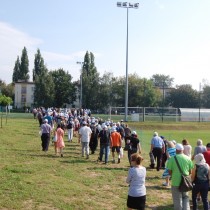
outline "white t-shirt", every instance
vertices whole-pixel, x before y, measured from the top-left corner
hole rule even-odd
[[[138,197],[146,195],[145,179],[146,177],[146,168],[142,166],[138,167],[133,167],[129,169],[128,176],[126,180],[126,182],[130,185],[128,195],[134,197]]]
[[[192,149],[191,145],[183,145],[184,149],[183,153],[189,157],[191,158],[191,155]]]
[[[81,142],[90,142],[90,135],[92,132],[90,128],[91,127],[86,126],[82,126],[79,130],[79,134],[81,135]]]

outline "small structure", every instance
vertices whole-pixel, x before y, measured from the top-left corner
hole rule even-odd
[[[185,122],[191,122],[189,121],[196,122],[209,122],[210,120],[210,109],[188,108],[179,108],[180,121]]]
[[[21,81],[19,81],[15,83],[15,96],[14,107],[16,108],[20,108],[33,107],[34,101],[34,93],[35,83],[33,82]]]

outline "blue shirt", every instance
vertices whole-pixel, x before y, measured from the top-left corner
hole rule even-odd
[[[151,141],[151,145],[153,145],[153,148],[163,148],[164,147],[164,143],[163,139],[158,136],[154,136]]]

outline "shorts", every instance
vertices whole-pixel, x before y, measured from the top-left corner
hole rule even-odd
[[[113,146],[112,148],[112,152],[116,152],[115,151],[118,153],[120,153],[120,148],[122,147],[118,146]]]
[[[127,207],[129,208],[141,210],[145,210],[146,196],[147,195],[138,197],[133,197],[128,195],[127,202]]]

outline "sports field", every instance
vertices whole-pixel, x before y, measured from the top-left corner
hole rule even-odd
[[[128,163],[126,151],[120,164],[112,164],[104,165],[96,161],[98,156],[99,150],[87,160],[81,157],[80,146],[75,138],[73,143],[67,143],[67,136],[65,136],[65,143],[64,158],[54,156],[54,149],[51,144],[48,154],[44,154],[41,150],[41,141],[38,132],[39,131],[38,122],[34,120],[32,114],[25,113],[21,114],[12,114],[8,116],[7,121],[4,115],[2,119],[2,128],[0,128],[0,138],[1,142],[0,153],[1,162],[0,167],[0,209],[8,210],[15,209],[62,210],[80,209],[103,210],[126,209],[126,202],[128,187],[125,181],[128,171]],[[127,122],[132,130],[136,130],[142,144],[144,161],[143,164],[147,169],[147,177],[146,181],[147,193],[147,209],[168,210],[172,209],[172,202],[170,190],[169,188],[162,187],[162,169],[158,172],[149,168],[149,153],[150,141],[154,131],[156,131],[170,140],[175,139],[178,143],[184,138],[188,139],[193,148],[196,144],[197,139],[201,138],[205,145],[210,139],[210,123],[174,123],[155,122],[135,123]]]

